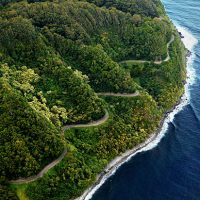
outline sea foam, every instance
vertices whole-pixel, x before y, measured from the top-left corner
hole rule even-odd
[[[198,42],[198,40],[185,28],[180,26],[176,23],[175,23],[177,28],[179,32],[181,32],[184,37],[182,40],[186,48],[192,53],[190,57],[188,57],[187,64],[187,78],[185,86],[185,92],[181,99],[181,100],[180,104],[176,106],[174,110],[167,115],[163,123],[163,125],[159,133],[154,139],[150,138],[144,143],[140,146],[144,146],[143,147],[136,151],[132,150],[126,152],[112,161],[111,162],[107,167],[105,170],[106,174],[100,177],[100,179],[97,183],[92,186],[87,190],[85,192],[81,197],[77,198],[77,200],[90,200],[96,191],[104,184],[106,180],[114,174],[120,166],[127,162],[133,157],[140,152],[142,152],[150,150],[156,147],[164,136],[168,129],[169,123],[173,121],[176,114],[178,113],[189,103],[190,99],[190,93],[189,91],[190,85],[194,83],[195,79],[195,71],[193,67],[193,63],[195,56],[194,52],[193,51],[194,47]],[[133,151],[133,153],[130,152]]]

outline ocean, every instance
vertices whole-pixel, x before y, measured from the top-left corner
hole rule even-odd
[[[163,0],[167,13],[178,29],[185,37],[183,41],[186,47],[192,51],[192,55],[188,60],[188,68],[187,66],[188,75],[187,84],[185,88],[186,91],[181,104],[168,116],[158,137],[150,144],[144,148],[117,169],[115,173],[104,180],[98,190],[92,192],[86,199],[99,200],[200,200],[200,44],[197,42],[200,41],[200,0]]]

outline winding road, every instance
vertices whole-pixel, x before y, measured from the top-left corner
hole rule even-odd
[[[174,41],[175,37],[173,34],[170,40],[167,44],[167,57],[163,60],[159,61],[155,61],[141,60],[125,60],[120,62],[121,64],[125,64],[126,62],[126,64],[139,63],[151,63],[153,62],[155,64],[159,64],[157,65],[164,63],[162,62],[166,62],[170,60],[169,47],[173,41]]]
[[[64,149],[63,153],[55,160],[49,164],[44,167],[37,175],[28,177],[29,178],[20,178],[16,180],[12,180],[8,182],[10,183],[15,184],[24,184],[29,183],[35,181],[40,178],[41,178],[51,169],[59,163],[60,163],[67,153],[67,149]],[[89,127],[98,126],[104,123],[108,120],[109,116],[109,114],[107,110],[105,110],[105,114],[101,119],[94,121],[92,121],[86,124],[75,124],[63,126],[63,132],[71,128],[85,128]],[[140,94],[137,90],[136,92],[131,94],[127,93],[119,93],[105,92],[97,93],[98,96],[103,96],[122,97],[135,97],[140,95]],[[167,47],[168,51],[167,52],[167,58],[161,61],[154,61],[155,64],[161,64],[170,60],[169,49],[170,44],[174,41],[174,35],[172,35],[171,40],[167,43]],[[153,61],[139,60],[125,60],[120,63],[150,63]]]
[[[60,163],[67,153],[67,149],[65,149],[61,155],[55,160],[43,168],[37,175],[28,177],[26,178],[20,178],[16,180],[13,180],[9,181],[9,183],[14,184],[25,184],[36,181],[38,179],[43,177],[44,175],[45,174],[56,165],[59,163]],[[101,119],[94,121],[92,121],[86,124],[75,124],[63,126],[63,132],[69,129],[74,128],[86,128],[91,127],[98,126],[104,123],[108,120],[109,116],[109,114],[107,110],[105,110],[105,114]],[[133,97],[138,96],[140,95],[138,91],[135,91],[137,92],[131,94],[125,93],[96,93],[101,96],[105,96],[128,97]]]
[[[65,149],[61,155],[55,160],[43,168],[37,175],[26,178],[20,178],[16,180],[12,180],[8,182],[10,183],[15,184],[24,184],[28,183],[33,182],[42,177],[51,169],[59,163],[60,163],[67,153],[67,149]],[[92,121],[86,124],[75,124],[63,126],[63,132],[69,129],[74,128],[85,128],[89,127],[98,126],[104,123],[108,120],[109,116],[109,114],[107,110],[106,109],[105,114],[101,119],[94,121]],[[135,97],[140,95],[139,91],[134,92],[136,93],[114,93],[110,92],[104,93],[97,93],[97,95],[102,96],[122,97]],[[171,38],[171,39],[167,44],[167,46],[168,50],[166,59],[165,59],[161,61],[154,61],[155,64],[161,64],[170,60],[169,49],[170,44],[174,41],[175,38],[173,34]],[[121,63],[150,63],[153,61],[137,60],[127,60],[120,62]]]

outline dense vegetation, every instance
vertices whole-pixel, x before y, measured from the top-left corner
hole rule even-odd
[[[132,14],[138,14],[146,16],[155,17],[159,17],[159,16],[164,14],[164,10],[163,6],[159,0],[153,0],[149,1],[145,0],[108,0],[110,1],[104,0],[78,0],[81,1],[86,1],[94,4],[100,7],[105,6],[103,7],[109,8],[113,7],[117,9],[126,13],[128,12]],[[4,6],[12,2],[19,2],[24,0],[1,0],[0,2],[0,6]],[[27,0],[28,3],[43,2],[48,1],[52,2],[54,0]],[[59,0],[59,2],[63,2],[65,0]]]
[[[112,7],[117,8],[117,9],[127,13],[128,12],[132,14],[132,15],[137,14],[153,17],[158,17],[161,15],[163,15],[164,11],[163,7],[160,1],[158,0],[153,0],[149,1],[145,0],[111,0],[107,1],[103,0],[87,0],[88,2],[93,3],[101,7],[104,6],[107,8],[111,8]]]
[[[165,14],[162,4],[157,0],[148,1],[144,0],[110,0],[62,0],[58,1],[24,0],[1,0],[0,5],[0,136],[0,156],[0,199],[31,199],[70,199],[80,195],[88,186],[94,182],[96,176],[111,159],[145,140],[149,134],[157,129],[163,114],[175,104],[183,91],[183,85],[185,78],[185,50],[175,29]],[[33,183],[21,186],[10,185],[9,180],[35,175],[46,165],[59,156],[65,148],[69,149],[66,158],[41,179]],[[109,113],[109,118],[104,124],[91,128],[83,128],[69,129],[63,134],[62,125],[86,123],[103,118],[106,109]],[[98,92],[127,93],[134,93],[138,89],[141,95],[132,98],[120,97],[109,97],[97,96]],[[170,60],[159,64],[153,63],[166,58],[168,50],[167,45],[173,34],[176,40],[169,46]],[[140,63],[133,60],[147,60],[153,62]],[[129,59],[134,61],[130,62],[120,62]]]

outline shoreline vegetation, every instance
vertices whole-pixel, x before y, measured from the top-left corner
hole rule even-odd
[[[155,141],[161,132],[162,131],[165,120],[167,120],[170,114],[177,111],[177,107],[185,104],[186,101],[187,103],[188,97],[183,98],[185,95],[185,89],[183,93],[180,97],[176,103],[172,108],[165,112],[160,122],[159,128],[154,133],[150,134],[148,138],[145,141],[129,150],[128,150],[115,158],[108,163],[108,164],[96,178],[96,180],[94,184],[90,186],[87,190],[85,190],[83,194],[77,198],[74,199],[77,200],[88,200],[92,198],[92,197],[99,188],[104,184],[107,179],[114,175],[118,168],[122,166],[123,164],[127,162],[138,153],[142,152],[140,150],[144,148],[150,144]],[[185,56],[187,60],[192,56],[192,52],[188,49],[186,49],[186,52]],[[178,33],[182,39],[186,37],[179,31]],[[187,82],[187,80],[188,76],[184,82],[184,89],[188,83]]]
[[[107,173],[111,173],[121,162],[120,155],[124,156],[123,161],[138,148],[150,142],[156,137],[158,128],[164,123],[163,115],[173,107],[183,93],[186,76],[186,70],[185,47],[181,41],[181,37],[167,16],[161,2],[156,0],[144,1],[131,0],[128,2],[121,0],[104,1],[92,0],[61,0],[5,0],[0,6],[0,77],[0,119],[1,123],[0,128],[1,141],[0,146],[2,159],[0,163],[0,198],[14,200],[73,199],[79,196],[96,181],[97,174],[103,180]],[[11,184],[9,180],[18,180],[20,184]],[[120,63],[120,61],[126,61],[130,58],[137,61]],[[22,180],[21,177],[29,177]]]
[[[83,194],[77,198],[74,199],[77,200],[88,200],[92,198],[92,197],[99,188],[104,184],[106,180],[115,174],[119,167],[120,167],[125,163],[127,162],[138,153],[142,152],[140,151],[153,142],[157,139],[161,133],[162,129],[164,128],[163,126],[166,120],[168,119],[169,115],[174,113],[174,115],[181,110],[183,106],[187,104],[188,100],[188,98],[186,95],[186,87],[188,83],[187,80],[189,78],[188,75],[186,79],[184,82],[184,89],[183,93],[180,97],[176,103],[172,108],[165,112],[160,122],[159,128],[153,133],[149,135],[149,136],[145,141],[129,150],[128,150],[115,158],[109,162],[109,163],[96,178],[96,180],[94,184],[90,186],[87,190],[85,190]],[[186,47],[186,52],[185,56],[187,60],[192,56],[192,52],[188,49]],[[179,34],[181,39],[185,38],[185,36],[181,33],[183,32],[178,31]],[[180,105],[181,109],[178,108]],[[165,129],[164,132],[166,131]]]
[[[106,180],[113,175],[120,166],[127,162],[134,156],[138,153],[139,153],[141,149],[142,149],[151,143],[156,140],[163,127],[163,125],[169,114],[175,111],[177,106],[179,106],[182,102],[182,98],[184,94],[179,98],[178,102],[170,109],[171,110],[166,111],[162,119],[161,119],[159,127],[156,132],[153,133],[149,135],[149,136],[145,141],[129,150],[128,150],[115,158],[109,162],[109,163],[96,178],[96,179],[95,183],[84,192],[80,197],[74,199],[77,200],[89,200],[88,195],[91,195],[91,198],[93,195]],[[101,181],[103,180],[103,182],[101,185]],[[98,188],[97,186],[99,185],[100,183],[100,186]],[[94,192],[92,191],[95,190]]]

